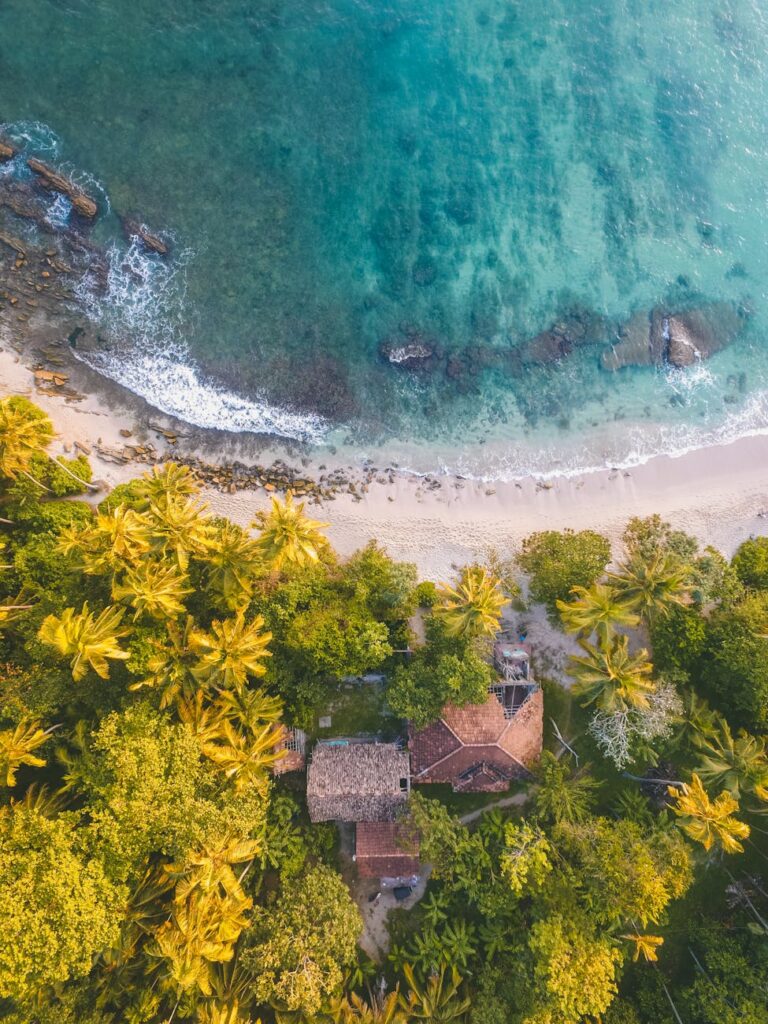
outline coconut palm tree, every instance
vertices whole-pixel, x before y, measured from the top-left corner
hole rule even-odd
[[[197,503],[189,498],[169,498],[158,503],[152,503],[145,514],[147,518],[154,543],[162,555],[174,558],[181,570],[186,573],[191,557],[204,558],[208,553],[211,534],[210,525],[205,516],[206,506]]]
[[[112,598],[116,601],[127,601],[134,609],[134,621],[146,614],[152,618],[170,620],[177,618],[184,613],[183,598],[194,591],[187,584],[189,579],[179,571],[175,564],[166,565],[150,562],[146,562],[133,569],[129,569],[120,581],[115,580],[112,585]]]
[[[220,891],[224,895],[240,900],[246,898],[240,880],[233,871],[233,865],[249,864],[261,851],[262,847],[261,841],[237,839],[230,835],[204,844],[202,848],[188,856],[184,862],[167,865],[164,870],[172,877],[176,879],[176,899],[185,899],[198,887],[205,893]]]
[[[416,980],[412,966],[407,963],[402,970],[410,988],[406,998],[402,993],[399,997],[400,1005],[410,1020],[431,1022],[429,1024],[448,1024],[464,1020],[471,1006],[471,999],[460,994],[462,980],[455,966],[448,972],[444,967],[438,973],[431,976],[423,985]]]
[[[663,944],[664,940],[662,937],[635,933],[622,935],[619,937],[633,944],[634,949],[633,954],[633,961],[636,962],[642,957],[645,962],[654,962],[658,960],[657,950]]]
[[[271,696],[261,689],[240,688],[236,690],[221,690],[216,703],[217,709],[236,726],[255,735],[266,724],[279,722],[283,712],[283,701],[278,697]]]
[[[133,494],[137,508],[141,511],[148,511],[153,504],[159,506],[169,502],[184,501],[197,495],[200,490],[200,485],[190,468],[173,462],[168,462],[160,466],[155,466],[132,484]]]
[[[211,539],[208,553],[206,557],[207,581],[208,589],[221,597],[225,605],[234,610],[249,600],[253,591],[253,581],[264,564],[261,549],[258,542],[249,537],[242,529],[234,524],[228,522],[223,526],[218,528]]]
[[[177,711],[181,722],[187,726],[200,744],[217,739],[220,735],[224,719],[220,706],[207,702],[203,691],[198,689],[193,696],[179,697],[177,704]]]
[[[720,719],[718,728],[708,736],[699,736],[697,741],[701,752],[698,768],[698,774],[706,785],[724,789],[738,801],[742,795],[753,795],[762,801],[768,801],[768,761],[765,738],[753,736],[742,730],[734,737],[726,720]]]
[[[334,1024],[408,1024],[408,1020],[399,1002],[399,988],[385,995],[372,994],[369,1003],[355,993],[349,993],[332,1001],[330,1008],[330,1017]]]
[[[567,602],[560,600],[556,602],[564,626],[567,632],[581,635],[586,638],[596,632],[599,641],[608,643],[618,628],[629,629],[636,627],[640,620],[627,601],[621,597],[615,588],[603,583],[595,583],[589,589],[579,585],[571,589],[572,599]]]
[[[53,426],[48,416],[39,408],[22,396],[11,396],[0,401],[0,475],[14,479],[21,474],[45,491],[49,489],[30,474],[29,469],[33,456],[41,454],[50,459],[57,467],[84,487],[93,490],[99,488],[77,476],[61,461],[50,456],[46,449],[54,437]]]
[[[501,610],[506,602],[499,579],[489,573],[483,566],[466,566],[455,589],[444,583],[439,589],[441,605],[437,610],[445,622],[449,635],[471,637],[495,634],[499,627]]]
[[[127,660],[130,654],[120,648],[118,640],[128,634],[129,630],[120,628],[124,608],[107,607],[98,616],[94,616],[86,601],[78,614],[73,607],[65,609],[61,616],[52,614],[46,617],[39,630],[38,637],[44,643],[57,649],[62,656],[70,658],[73,679],[78,683],[91,668],[103,679],[109,678],[108,660]]]
[[[281,737],[281,730],[271,724],[267,725],[256,735],[247,737],[236,729],[229,720],[224,720],[213,739],[200,741],[201,752],[212,761],[217,768],[222,771],[226,779],[232,781],[237,792],[252,786],[257,791],[266,789],[266,771],[279,760],[283,752],[275,749]]]
[[[305,502],[294,504],[293,492],[288,491],[284,503],[273,497],[270,512],[258,512],[252,525],[260,531],[257,542],[265,563],[275,570],[308,566],[318,561],[320,555],[327,546],[327,542],[321,531],[328,527],[329,523],[313,520],[305,514]]]
[[[618,572],[607,574],[608,580],[617,590],[621,598],[647,622],[651,623],[657,618],[667,616],[672,606],[687,604],[692,588],[690,567],[684,565],[671,553],[660,550],[649,561],[636,553],[618,567]]]
[[[584,698],[583,706],[594,704],[602,711],[613,712],[629,708],[644,709],[648,708],[648,696],[655,691],[655,684],[651,679],[652,665],[648,660],[648,652],[643,648],[634,655],[629,652],[629,639],[625,634],[596,646],[583,639],[578,641],[586,655],[570,657],[571,671],[577,681],[573,689],[574,694]]]
[[[272,637],[271,633],[262,631],[264,624],[263,617],[257,616],[246,624],[242,610],[238,615],[226,620],[213,620],[209,633],[199,633],[196,638],[196,648],[200,658],[193,671],[196,678],[217,689],[238,689],[245,686],[248,676],[261,676],[267,670],[262,663],[264,658],[271,656],[267,646]]]
[[[556,823],[565,822],[572,824],[584,822],[590,816],[596,797],[596,792],[600,787],[600,782],[588,774],[589,765],[574,773],[567,762],[559,760],[552,752],[543,751],[537,775],[538,786],[534,796],[536,812],[543,820]]]
[[[740,840],[749,837],[750,827],[733,815],[739,808],[738,801],[727,791],[721,792],[714,801],[710,800],[699,776],[694,773],[689,783],[679,788],[670,786],[667,791],[672,799],[671,809],[678,818],[677,824],[690,838],[702,844],[707,853],[713,849],[729,853],[743,852],[744,848]]]
[[[183,699],[193,698],[199,688],[199,684],[192,671],[198,662],[198,643],[203,635],[189,614],[183,622],[166,621],[164,638],[153,642],[154,653],[148,658],[147,667],[150,675],[145,679],[130,685],[130,689],[137,690],[146,687],[157,689],[161,692],[160,707],[164,708]]]
[[[34,767],[43,767],[46,763],[45,759],[38,756],[34,753],[46,742],[57,726],[43,730],[39,722],[23,720],[13,728],[0,730],[0,774],[6,787],[15,786],[17,770],[23,765]]]
[[[107,513],[97,515],[93,525],[84,528],[76,525],[67,526],[61,530],[58,540],[58,548],[66,556],[74,555],[83,571],[89,574],[99,575],[115,571],[126,566],[135,566],[149,554],[151,546],[151,536],[148,519],[134,510],[121,505]]]

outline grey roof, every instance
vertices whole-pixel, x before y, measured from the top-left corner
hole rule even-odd
[[[393,821],[398,809],[407,801],[410,772],[408,752],[393,744],[349,742],[348,746],[320,743],[314,748],[307,778],[307,803],[311,821],[325,821],[332,820],[356,822]]]

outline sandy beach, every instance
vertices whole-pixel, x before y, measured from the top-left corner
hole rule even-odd
[[[593,528],[607,535],[617,547],[628,518],[656,513],[728,555],[749,535],[768,534],[768,490],[768,436],[741,439],[729,445],[699,450],[676,458],[658,457],[630,470],[608,470],[542,483],[534,479],[492,485],[444,477],[438,489],[413,476],[395,475],[393,483],[372,482],[361,498],[343,493],[317,507],[313,514],[330,522],[329,539],[341,554],[348,554],[375,537],[397,558],[414,561],[424,578],[442,579],[451,574],[452,565],[461,565],[491,547],[508,554],[528,533],[542,529]],[[39,392],[32,372],[12,351],[0,351],[0,393],[28,395],[50,414],[59,436],[54,446],[62,453],[78,442],[90,449],[95,478],[111,487],[144,471],[146,466],[105,462],[93,448],[98,444],[108,447],[125,445],[122,429],[141,441],[151,436],[159,451],[171,449],[149,424],[163,424],[167,418],[112,395],[88,394],[78,402]],[[270,498],[265,490],[243,490],[232,494],[206,487],[205,498],[212,510],[246,526]],[[200,453],[181,436],[174,450],[187,455]],[[310,460],[305,472],[312,474],[314,460]],[[206,446],[205,459],[215,462]]]

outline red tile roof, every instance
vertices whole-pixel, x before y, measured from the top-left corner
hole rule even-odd
[[[470,790],[498,789],[507,780],[524,772],[526,767],[541,753],[543,729],[543,700],[541,690],[536,686],[511,719],[506,719],[500,702],[492,693],[483,705],[467,705],[461,708],[446,706],[440,721],[412,734],[410,743],[413,782],[447,782],[458,788]],[[488,765],[489,771],[478,770],[483,764]],[[473,768],[475,773],[469,778],[465,777]]]
[[[356,825],[356,859],[358,874],[362,877],[391,878],[408,877],[418,873],[419,867],[418,855],[419,849],[418,836],[414,836],[397,823],[380,822],[362,823]]]

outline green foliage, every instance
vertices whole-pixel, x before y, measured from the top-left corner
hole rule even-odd
[[[419,608],[429,609],[433,608],[439,599],[436,585],[431,581],[423,581],[417,585],[414,591],[414,600]]]
[[[285,642],[291,653],[305,670],[311,673],[337,678],[346,675],[360,675],[381,665],[392,653],[386,624],[376,621],[364,605],[337,597],[326,602],[315,604],[295,616],[287,632]]]
[[[704,650],[707,636],[707,622],[694,607],[676,605],[670,609],[668,616],[659,618],[652,623],[651,636],[654,664],[658,672],[681,671],[689,675],[695,670],[696,665]]]
[[[413,613],[417,605],[416,587],[417,573],[414,564],[395,562],[375,541],[371,541],[366,547],[355,553],[343,567],[343,577],[353,588],[357,599],[363,602],[375,619],[385,622],[393,622],[408,619]]]
[[[527,1019],[554,1024],[578,1024],[586,1017],[600,1015],[606,1010],[616,992],[616,967],[621,958],[609,939],[595,935],[586,921],[576,918],[567,919],[557,913],[533,924],[527,943],[534,958],[532,993],[536,1015]]]
[[[745,586],[752,589],[763,590],[768,589],[768,537],[754,537],[745,541],[738,549],[732,559],[732,565],[740,580]]]
[[[567,601],[573,587],[589,588],[603,574],[611,556],[610,544],[606,538],[591,530],[580,531],[566,530],[561,532],[549,531],[535,533],[525,539],[518,560],[521,569],[530,577],[529,591],[531,600],[545,604],[552,614],[556,613],[558,600]]]
[[[502,873],[516,897],[520,897],[529,891],[540,889],[546,882],[547,877],[552,869],[551,855],[552,851],[549,841],[542,829],[523,821],[518,825],[510,823],[505,827],[505,847],[501,862]]]
[[[45,993],[46,988],[89,974],[95,955],[116,941],[123,893],[108,880],[98,859],[84,854],[72,819],[61,817],[52,820],[32,810],[17,806],[0,810],[0,935],[0,997],[26,1004]]]
[[[703,652],[697,667],[698,677],[706,694],[714,705],[728,714],[732,721],[747,728],[765,729],[768,725],[768,643],[766,625],[768,621],[768,594],[754,594],[734,607],[717,611],[710,618]]]
[[[537,775],[539,784],[534,796],[534,804],[537,813],[543,821],[554,823],[566,822],[574,824],[586,821],[589,816],[595,802],[600,783],[589,775],[589,765],[574,773],[568,758],[559,759],[549,751],[543,751]]]
[[[278,1003],[290,1011],[299,1011],[308,1016],[318,1013],[326,998],[339,992],[344,979],[344,972],[355,963],[357,940],[362,924],[360,915],[339,875],[326,866],[318,865],[287,887],[271,907],[256,909],[247,944],[241,955],[242,964],[251,974],[257,1001],[264,1003]]]
[[[450,653],[439,653],[439,648],[428,645],[416,652],[409,664],[396,667],[387,690],[387,701],[394,712],[412,723],[415,728],[421,728],[440,717],[443,707],[449,703],[460,707],[470,703],[480,704],[486,700],[492,677],[489,665],[470,648],[461,656]]]
[[[90,819],[89,834],[93,848],[101,850],[110,877],[120,880],[136,878],[150,854],[155,851],[179,860],[219,822],[219,812],[214,799],[215,787],[201,759],[198,742],[187,727],[172,723],[145,703],[139,703],[123,712],[109,714],[87,741],[68,758],[67,782],[86,802]]]
[[[701,967],[691,985],[681,993],[681,1011],[687,1018],[700,1024],[763,1024],[766,1019],[766,992],[768,988],[768,945],[764,939],[755,938],[747,930],[726,935],[713,924],[708,928],[699,928],[695,936],[692,952],[696,956]]]

